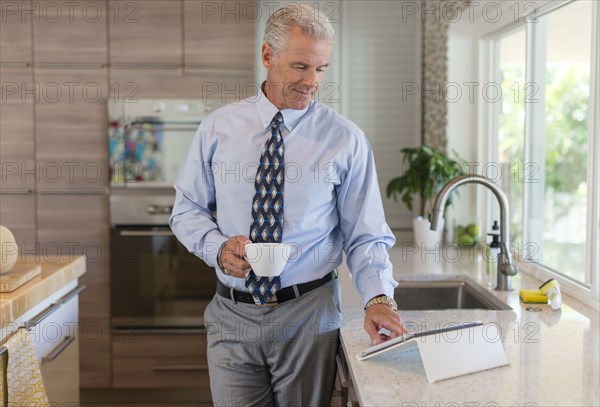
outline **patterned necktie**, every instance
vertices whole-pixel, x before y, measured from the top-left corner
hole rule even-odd
[[[250,239],[255,243],[267,242],[278,243],[282,242],[283,220],[284,172],[284,146],[280,128],[283,123],[283,118],[281,112],[277,112],[271,123],[271,136],[264,146],[261,154],[260,161],[255,180],[255,193],[252,206],[252,222],[250,228]],[[245,285],[250,293],[254,296],[256,300],[263,304],[281,288],[280,277],[258,277],[252,270],[246,280]]]

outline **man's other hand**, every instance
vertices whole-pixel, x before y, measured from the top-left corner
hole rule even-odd
[[[376,345],[401,335],[407,333],[400,315],[389,306],[385,304],[377,304],[368,308],[365,315],[364,328],[371,338],[372,345]],[[389,336],[379,332],[383,327],[390,332]]]

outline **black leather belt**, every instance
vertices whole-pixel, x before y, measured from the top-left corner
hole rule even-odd
[[[333,279],[337,277],[337,270],[333,270],[322,278],[305,283],[299,284],[281,289],[277,294],[264,304],[259,304],[249,292],[236,290],[225,285],[218,280],[217,281],[217,293],[222,296],[237,302],[247,303],[261,306],[273,306],[299,297],[323,285]]]

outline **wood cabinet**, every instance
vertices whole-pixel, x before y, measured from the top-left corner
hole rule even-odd
[[[103,66],[107,61],[107,24],[108,12],[106,2],[102,0],[83,0],[60,2],[35,0],[33,9],[34,13],[33,34],[35,39],[34,58],[36,65],[49,65],[82,64],[86,66]]]
[[[32,9],[31,0],[22,0],[18,1],[10,0],[0,0],[1,19],[0,28],[0,64],[6,64],[25,67],[31,65],[32,61],[32,16],[27,12]]]
[[[108,136],[107,101],[108,90],[106,69],[36,69],[36,79],[40,92],[35,111],[36,135],[36,156],[40,170],[38,190],[71,190],[104,191],[108,185]]]
[[[23,190],[35,188],[37,175],[35,165],[34,108],[35,95],[34,94],[33,73],[31,68],[10,68],[0,67],[0,77],[2,84],[2,96],[0,102],[0,151],[1,173],[0,183],[3,191],[10,190]]]
[[[49,260],[59,255],[85,255],[87,272],[79,280],[88,287],[80,296],[80,330],[81,336],[80,345],[81,387],[110,387],[110,321],[109,266],[110,260],[109,245],[108,195],[74,192],[70,194],[48,190],[38,192],[37,219],[37,231],[40,254]]]
[[[19,252],[23,254],[35,254],[36,248],[36,194],[30,190],[26,190],[22,192],[4,190],[0,192],[0,224],[8,228],[13,234],[18,245]]]
[[[219,68],[227,70],[254,69],[255,52],[255,24],[257,20],[257,7],[255,1],[249,0],[217,2],[209,1],[184,0],[184,45],[185,67],[193,69]]]
[[[207,401],[210,401],[210,390],[206,351],[207,344],[206,333],[202,330],[196,330],[188,332],[174,333],[170,330],[163,332],[148,333],[143,330],[134,330],[120,329],[113,337],[113,387],[118,388],[193,388],[197,390],[205,389]]]
[[[35,193],[37,174],[35,163],[34,128],[34,104],[35,96],[27,95],[25,91],[33,89],[32,68],[10,68],[0,67],[0,76],[3,88],[2,98],[0,102],[0,223],[12,231],[19,246],[20,252],[35,253],[36,229],[36,198]]]
[[[110,62],[112,67],[134,68],[139,69],[143,68],[176,69],[182,65],[182,13],[181,0],[156,0],[150,1],[140,0],[134,1],[128,0],[118,1],[110,0],[111,15],[109,19]]]
[[[110,303],[108,184],[109,184],[107,98],[202,98],[214,108],[256,94],[258,88],[254,80],[256,5],[252,0],[216,2],[188,0],[80,0],[72,2],[57,2],[49,0],[0,0],[2,19],[0,26],[0,75],[3,86],[0,104],[0,159],[1,163],[0,222],[10,228],[28,253],[36,252],[48,258],[58,254],[87,255],[87,272],[80,280],[89,287],[81,296],[79,312],[80,384],[82,388],[144,387],[144,383],[160,383],[164,386],[208,387],[204,335],[169,338],[165,335],[143,337],[141,349],[135,351],[111,340]],[[172,340],[187,354],[148,354],[143,349],[155,349],[156,343],[170,350]],[[117,353],[114,359],[110,349],[114,344]]]
[[[150,98],[186,98],[197,99],[209,104],[214,108],[249,97],[255,96],[259,88],[254,79],[254,71],[236,71],[234,75],[228,75],[216,70],[204,70],[197,70],[192,74],[186,71],[186,76],[164,76],[158,77],[147,75],[137,75],[135,70],[111,70],[111,99],[118,95],[135,99]]]

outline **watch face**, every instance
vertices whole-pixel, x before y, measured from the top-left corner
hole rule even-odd
[[[385,299],[386,303],[390,306],[395,310],[397,310],[397,304],[393,298],[389,297],[385,297]]]

